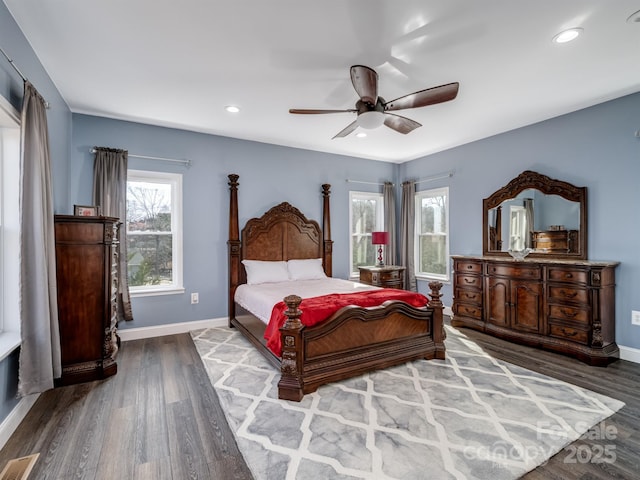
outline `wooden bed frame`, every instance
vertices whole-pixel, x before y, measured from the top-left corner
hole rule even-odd
[[[239,176],[232,173],[229,177],[230,206],[228,252],[229,268],[229,327],[235,327],[272,363],[282,371],[278,386],[278,396],[282,399],[300,401],[305,394],[315,391],[320,385],[358,375],[373,370],[400,364],[415,359],[445,359],[443,312],[440,290],[443,285],[439,282],[430,282],[430,302],[426,308],[416,308],[400,301],[387,301],[382,306],[365,308],[350,306],[343,308],[327,320],[312,327],[305,327],[299,322],[301,298],[295,295],[287,296],[284,300],[288,307],[286,322],[281,329],[282,341],[282,357],[278,357],[267,348],[263,336],[266,325],[234,302],[234,297],[237,286],[246,282],[246,273],[241,261],[245,259],[275,261],[295,259],[322,258],[325,274],[332,277],[332,247],[329,204],[330,184],[322,185],[323,205],[323,230],[316,221],[309,220],[296,208],[285,202],[275,206],[260,217],[250,219],[239,234],[237,193]]]

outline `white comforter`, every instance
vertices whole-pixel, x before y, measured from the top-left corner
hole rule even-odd
[[[362,284],[357,282],[333,278],[293,281],[252,285],[245,284],[238,286],[235,295],[235,301],[244,308],[252,313],[266,324],[269,322],[274,305],[283,300],[286,296],[294,294],[304,298],[308,298],[335,293],[351,293],[368,290],[373,290],[379,287]]]

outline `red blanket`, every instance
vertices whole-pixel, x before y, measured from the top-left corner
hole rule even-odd
[[[345,306],[354,305],[365,307],[377,306],[389,300],[402,301],[416,307],[422,307],[428,304],[428,300],[423,294],[397,289],[381,289],[363,292],[342,294],[333,294],[303,299],[299,307],[302,312],[300,319],[301,323],[306,326],[312,326],[328,318],[334,313]],[[281,356],[281,337],[279,329],[285,324],[287,307],[284,302],[280,302],[274,306],[269,323],[265,331],[264,337],[267,341],[267,346],[274,354]]]

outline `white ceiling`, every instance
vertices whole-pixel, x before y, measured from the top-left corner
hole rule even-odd
[[[640,9],[639,0],[549,0],[527,1],[501,0],[235,0],[102,0],[3,0],[72,111],[294,147],[379,160],[403,162],[635,92],[640,91],[640,22],[627,22],[627,18]],[[384,126],[368,132],[367,138],[331,138],[355,119],[355,114],[289,115],[288,108],[353,109],[358,97],[350,83],[349,66],[364,64],[379,72],[379,94],[388,100],[416,91],[454,81],[461,83],[458,98],[448,103],[397,112],[424,125],[405,136]],[[576,41],[558,46],[551,38],[564,29],[579,26],[585,30]],[[223,109],[228,104],[238,105],[243,110],[234,116]]]

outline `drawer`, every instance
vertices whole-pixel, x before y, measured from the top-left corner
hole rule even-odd
[[[459,260],[454,260],[454,270],[458,273],[469,273],[482,274],[482,264],[478,262],[467,261]]]
[[[482,319],[482,308],[479,306],[462,303],[454,303],[454,314],[463,317],[471,317],[477,319]]]
[[[394,280],[400,280],[400,270],[386,270],[384,271],[372,272],[372,277],[374,282],[378,282],[383,283]]]
[[[549,318],[575,322],[579,322],[588,325],[590,324],[590,319],[589,310],[584,308],[571,307],[566,305],[555,305],[551,304],[549,307]]]
[[[460,288],[455,290],[455,297],[457,301],[468,303],[475,303],[481,306],[482,302],[482,293],[480,290],[464,289]]]
[[[564,325],[550,323],[550,334],[551,336],[585,344],[589,344],[589,333],[588,331]]]
[[[587,289],[579,288],[574,288],[571,286],[549,286],[549,298],[552,302],[554,299],[579,303],[589,305],[589,292]]]
[[[568,282],[575,283],[588,284],[589,276],[587,271],[571,268],[553,267],[549,267],[547,273],[547,278],[551,281]]]
[[[507,276],[512,278],[541,279],[541,270],[539,266],[512,265],[492,264],[487,264],[487,273],[490,275],[496,275]]]
[[[456,273],[455,278],[455,285],[459,287],[468,287],[481,289],[482,285],[482,277],[477,275],[468,275],[460,274]]]

